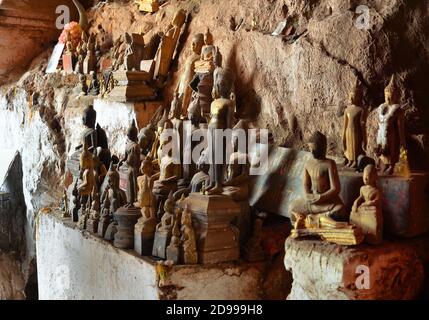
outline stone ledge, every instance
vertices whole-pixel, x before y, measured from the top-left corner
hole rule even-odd
[[[365,245],[354,247],[348,247],[311,240],[295,240],[289,237],[285,243],[285,266],[287,270],[292,272],[293,279],[292,290],[287,299],[294,300],[316,300],[320,299],[339,300],[353,300],[416,299],[420,295],[424,280],[424,270],[423,266],[427,261],[427,254],[429,247],[429,237],[424,237],[419,239],[393,242],[385,242],[379,246],[369,246]],[[357,289],[357,283],[362,283],[360,279],[359,266],[369,267],[369,289]]]
[[[122,250],[115,248],[108,242],[92,235],[86,231],[80,231],[70,219],[62,219],[57,212],[39,214],[36,238],[39,290],[39,299],[122,299],[139,300],[176,299],[180,300],[203,299],[249,300],[276,297],[287,297],[289,284],[275,283],[271,286],[265,282],[269,279],[284,281],[289,277],[273,277],[274,273],[285,273],[283,265],[278,263],[249,263],[241,262],[210,265],[179,265],[167,270],[166,278],[162,282],[162,287],[158,287],[158,275],[155,258],[138,256],[133,250]]]

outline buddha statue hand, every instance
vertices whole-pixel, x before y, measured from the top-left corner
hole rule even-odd
[[[321,197],[321,195],[317,194],[308,194],[306,195],[307,197],[307,201],[311,204],[316,204],[320,201]]]

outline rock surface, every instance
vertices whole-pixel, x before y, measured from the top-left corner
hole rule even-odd
[[[329,244],[319,241],[305,240],[301,241],[288,238],[285,243],[285,257],[284,261],[286,269],[292,272],[293,279],[292,290],[287,299],[294,300],[396,300],[417,299],[421,293],[424,276],[423,263],[428,260],[421,255],[421,245],[428,247],[428,239],[424,238],[419,241],[397,242],[385,242],[379,246],[359,246],[355,248]]]
[[[21,266],[12,253],[8,254],[0,252],[0,300],[21,300],[25,299],[25,295],[24,291],[25,287],[25,282],[22,275],[21,270]]]

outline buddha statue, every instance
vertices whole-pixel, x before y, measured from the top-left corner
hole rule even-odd
[[[365,242],[371,244],[379,244],[382,242],[383,232],[383,219],[380,193],[377,187],[378,174],[375,165],[368,165],[364,170],[363,178],[364,184],[360,191],[360,195],[353,205],[350,217],[350,223],[358,227],[362,230],[365,237]]]
[[[238,148],[238,136],[233,139],[234,148],[234,152],[231,154],[227,172],[228,172],[227,178],[223,185],[223,194],[229,196],[235,201],[244,201],[248,199],[249,195],[250,169],[250,164],[249,159],[247,154],[241,152]]]
[[[204,46],[202,47],[200,59],[196,63],[196,73],[213,73],[216,67],[220,67],[219,58],[219,53],[218,48],[214,45],[213,36],[208,28],[204,36]]]
[[[94,171],[93,156],[88,150],[87,144],[84,144],[84,149],[80,156],[80,176],[79,183],[77,187],[78,193],[80,200],[80,204],[81,216],[86,214],[89,209],[90,205],[89,200],[95,184],[96,182]]]
[[[378,158],[378,166],[383,174],[391,175],[393,172],[395,164],[399,161],[400,152],[401,148],[406,149],[404,122],[404,114],[399,103],[400,103],[400,94],[394,76],[392,76],[391,80],[385,91],[385,102],[377,109],[378,117],[377,150],[376,151]]]
[[[146,158],[142,163],[141,172],[144,176],[139,177],[138,184],[139,182],[139,190],[138,203],[141,210],[142,217],[138,221],[134,228],[134,247],[137,252],[142,255],[150,255],[152,252],[153,242],[155,234],[157,222],[153,206],[153,198],[151,186],[152,162],[150,158]]]
[[[183,213],[182,218],[182,235],[181,239],[183,255],[183,263],[187,265],[192,264],[198,264],[198,257],[195,232],[192,223],[192,215],[187,206],[186,206]]]
[[[85,129],[82,134],[82,139],[81,137],[82,144],[76,147],[76,151],[82,148],[85,143],[86,143],[88,148],[93,147],[97,147],[98,145],[98,139],[97,132],[95,128],[96,120],[96,112],[93,107],[93,105],[89,105],[88,107],[84,109],[82,120],[82,122],[85,127]]]
[[[92,196],[92,202],[91,207],[86,224],[85,229],[91,232],[92,233],[97,233],[98,231],[98,226],[100,218],[100,210],[101,212],[100,203],[100,196],[98,190],[97,184],[95,184],[93,189]]]
[[[171,104],[169,115],[169,120],[171,121],[173,130],[174,130],[175,143],[176,151],[177,149],[180,153],[180,162],[183,163],[184,139],[184,134],[183,121],[181,118],[181,111],[182,111],[180,102],[177,94],[176,94]]]
[[[178,10],[175,14],[171,23],[167,30],[162,37],[156,56],[156,62],[155,69],[154,78],[163,80],[168,74],[171,64],[172,60],[173,60],[180,37],[183,31],[183,28],[186,22],[187,14],[185,10]]]
[[[98,96],[100,93],[100,83],[97,77],[97,74],[93,71],[91,71],[90,76],[91,76],[91,80],[90,85],[87,92],[93,96]]]
[[[104,216],[107,212],[107,209],[109,209],[109,226],[103,225],[100,231],[100,226],[98,231],[99,236],[103,236],[108,240],[113,240],[114,233],[117,223],[113,220],[113,215],[119,208],[124,206],[128,203],[126,193],[120,189],[120,177],[119,173],[116,169],[115,165],[112,163],[110,167],[106,177],[107,181],[107,186],[102,194],[101,201],[104,204],[102,209]],[[110,206],[109,208],[106,206]],[[108,200],[105,199],[108,198]]]
[[[162,216],[162,203],[170,192],[175,192],[177,189],[177,182],[181,177],[181,165],[173,158],[172,149],[166,150],[165,149],[169,142],[167,135],[161,134],[161,143],[160,145],[161,151],[159,155],[160,163],[160,172],[152,177],[154,179],[158,179],[154,182],[153,189],[153,193],[156,198],[156,205],[158,217]],[[171,129],[168,122],[167,122],[164,129]]]
[[[342,245],[357,245],[363,241],[363,235],[360,229],[348,223],[349,217],[339,196],[340,190],[340,183],[335,161],[326,158],[327,140],[325,136],[319,132],[316,132],[311,139],[309,145],[314,158],[307,160],[304,169],[304,177],[303,177],[305,193],[304,197],[292,203],[291,210],[291,219],[294,225],[294,229],[291,233],[291,237],[295,238],[305,236],[319,236],[325,241],[335,243]]]
[[[180,224],[181,214],[180,209],[176,209],[174,224],[172,231],[172,235],[170,243],[166,251],[166,259],[173,262],[173,264],[178,264],[180,261],[181,254],[180,253],[180,247],[181,233]]]
[[[399,161],[395,164],[394,171],[394,175],[406,178],[410,178],[411,176],[411,172],[408,160],[408,153],[406,149],[402,147],[401,149],[400,147],[400,154]]]
[[[125,162],[127,165],[127,196],[128,202],[127,206],[130,207],[134,206],[134,203],[137,199],[137,179],[141,162],[140,155],[141,155],[140,146],[138,142],[138,130],[136,126],[135,121],[133,119],[131,126],[128,130],[127,135],[128,141],[126,146],[125,155],[123,159],[119,162],[119,167]]]
[[[174,193],[174,199],[177,200],[184,196],[188,196],[191,193],[201,192],[206,185],[208,185],[210,180],[209,173],[210,165],[209,167],[207,156],[205,150],[201,154],[197,164],[198,172],[194,174],[190,183],[187,188],[183,188]]]
[[[221,68],[217,68],[214,73],[214,79],[213,96],[214,100],[211,105],[210,112],[211,118],[208,126],[212,144],[210,153],[211,159],[210,184],[207,189],[206,194],[211,195],[222,194],[223,190],[224,174],[224,165],[226,162],[225,156],[226,152],[226,147],[223,140],[223,136],[218,134],[223,130],[232,129],[234,117],[234,108],[235,104],[231,99],[231,95],[234,82],[234,75],[228,70]],[[224,158],[219,160],[217,154],[222,154]],[[218,148],[223,148],[223,150],[219,150]]]
[[[192,94],[192,90],[190,84],[193,79],[195,75],[195,63],[200,59],[201,55],[202,48],[204,43],[204,35],[200,33],[194,36],[192,40],[192,52],[190,56],[186,60],[184,68],[180,77],[180,80],[176,89],[176,91],[181,102],[181,114],[186,116],[188,109],[189,105],[191,101]]]
[[[88,88],[86,76],[82,74],[80,74],[79,79],[81,87],[81,92],[85,95],[89,94],[88,93]]]
[[[335,161],[326,158],[327,144],[327,139],[322,133],[316,132],[311,139],[309,145],[313,158],[308,160],[305,165],[303,178],[305,194],[303,198],[296,201],[292,204],[292,220],[297,220],[304,219],[310,215],[320,215],[326,217],[325,222],[332,220],[332,224],[335,225],[335,221],[348,221],[348,216],[345,211],[343,203],[339,197],[340,191],[340,182]]]
[[[156,230],[154,243],[152,255],[159,258],[166,259],[166,249],[170,242],[172,231],[174,224],[174,209],[175,203],[171,191],[164,205],[164,213],[159,224],[156,226]]]
[[[366,136],[364,120],[364,110],[361,105],[362,103],[362,88],[357,84],[353,91],[350,94],[350,104],[346,109],[344,115],[343,140],[343,144],[345,160],[345,165],[353,168],[357,168],[359,155],[365,155],[366,143]]]

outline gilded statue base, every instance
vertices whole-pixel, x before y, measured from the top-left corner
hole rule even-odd
[[[349,226],[348,228],[334,229],[325,229],[321,228],[307,229],[293,229],[291,232],[291,237],[297,239],[295,238],[310,237],[320,237],[324,241],[337,244],[342,245],[348,246],[357,245],[363,242],[364,236],[361,230],[353,226]]]

